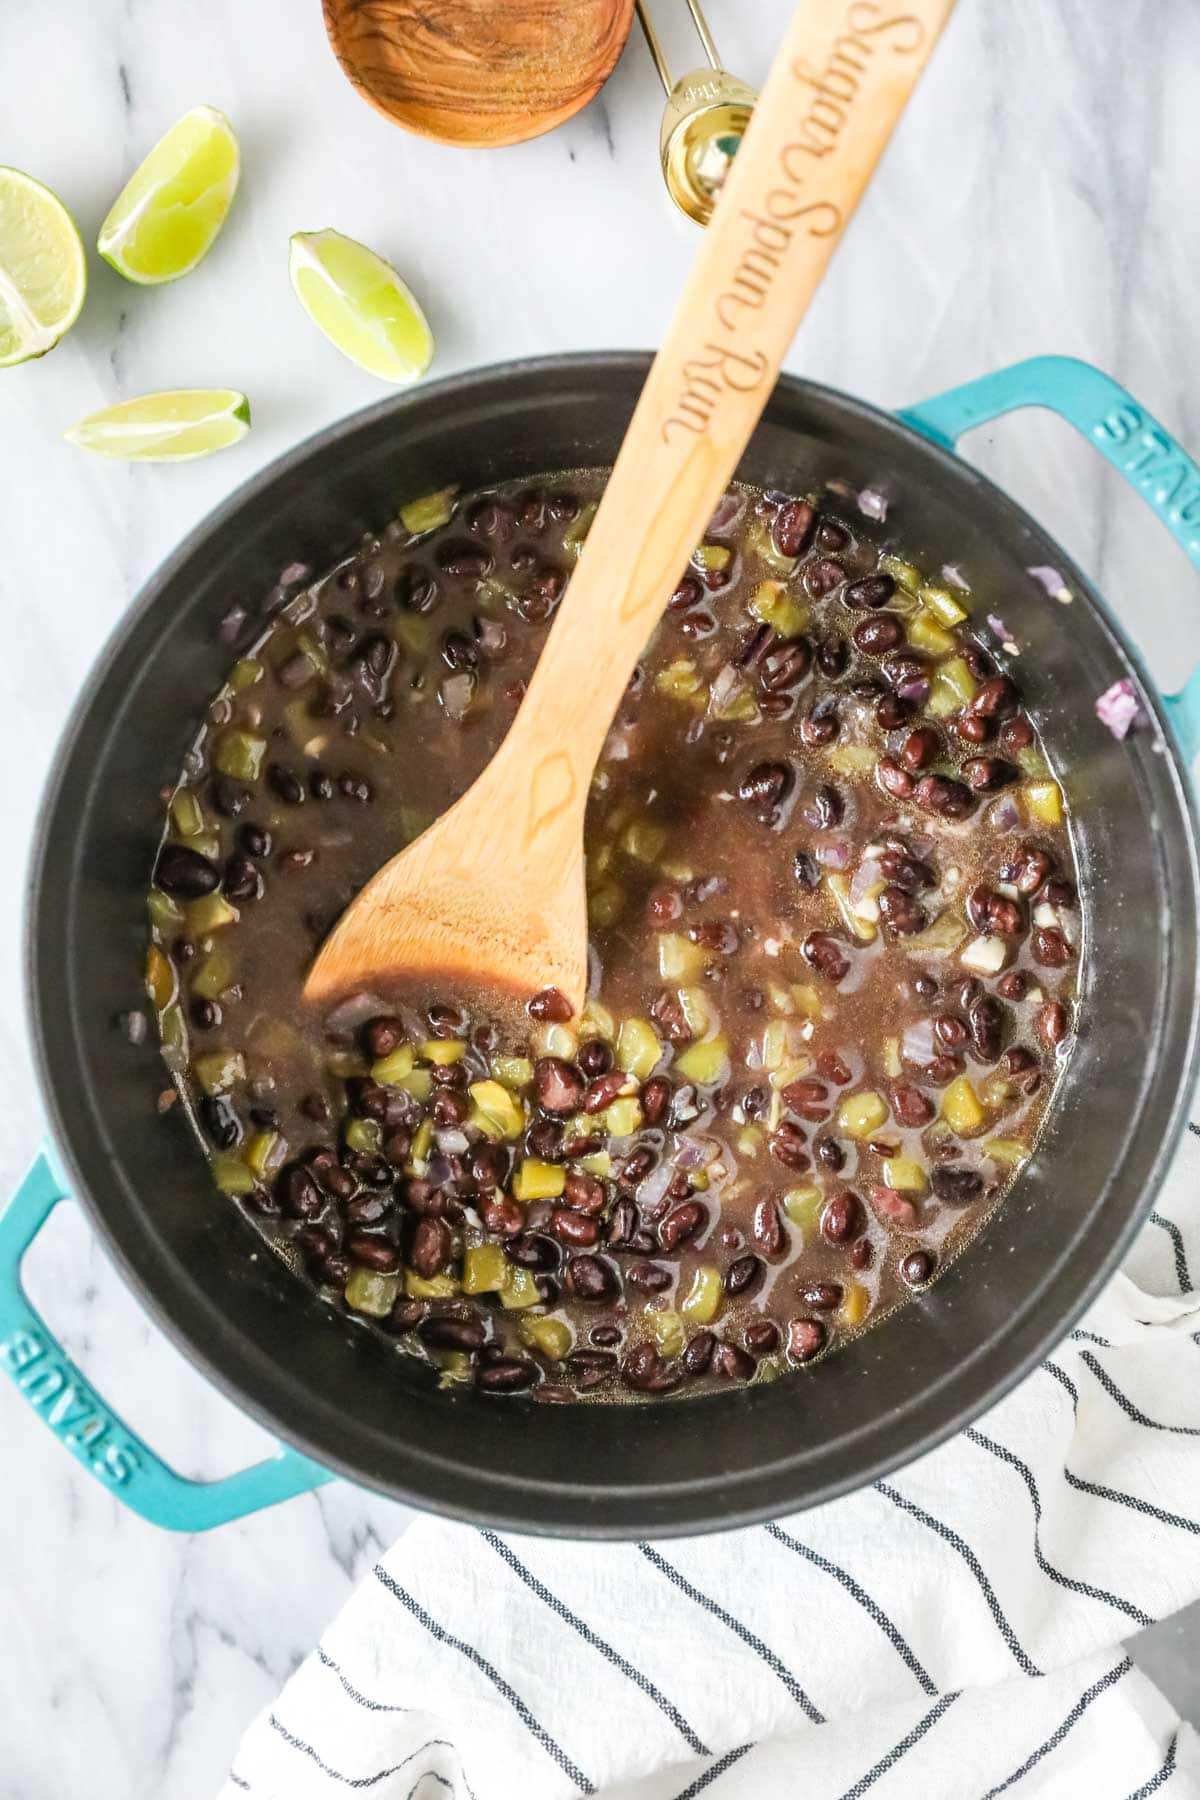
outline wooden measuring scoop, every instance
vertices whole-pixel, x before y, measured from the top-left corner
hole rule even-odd
[[[425,833],[385,865],[358,895],[325,942],[306,981],[305,996],[318,1001],[398,978],[465,992],[499,990],[522,1000],[553,986],[579,1011],[588,983],[583,827],[593,768],[633,670],[761,415],[790,341],[955,1],[907,0],[903,13],[872,0],[803,0],[784,39],[631,421],[592,527],[513,725],[497,753],[471,788]]]

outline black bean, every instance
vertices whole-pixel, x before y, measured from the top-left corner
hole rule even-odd
[[[758,1249],[764,1257],[771,1258],[781,1255],[787,1244],[787,1237],[782,1224],[777,1204],[773,1198],[765,1197],[757,1202],[754,1211],[751,1230],[753,1239]]]
[[[903,889],[906,893],[915,894],[923,887],[936,885],[936,877],[932,868],[926,863],[895,846],[886,848],[879,860],[881,872],[889,882]]]
[[[904,629],[899,620],[892,614],[880,614],[861,623],[853,631],[854,641],[858,649],[869,656],[881,656],[897,648],[904,640]]]
[[[846,1154],[836,1140],[828,1137],[821,1137],[814,1141],[814,1154],[821,1164],[835,1172],[839,1172],[846,1167]]]
[[[424,1318],[417,1328],[422,1341],[435,1348],[472,1354],[482,1349],[487,1339],[487,1329],[482,1319],[452,1314],[433,1314]]]
[[[188,1010],[191,1022],[198,1030],[208,1030],[216,1028],[221,1022],[222,1015],[221,1010],[217,1003],[210,999],[202,997],[197,997],[191,1000]]]
[[[225,863],[222,878],[222,887],[227,898],[234,902],[242,903],[252,901],[261,897],[264,890],[263,878],[253,862],[247,856],[234,854]]]
[[[967,1024],[974,1049],[979,1059],[988,1064],[996,1061],[1001,1051],[1006,1020],[1005,1010],[995,999],[981,998],[972,1005],[967,1014]]]
[[[776,1128],[769,1138],[769,1148],[772,1155],[785,1167],[795,1171],[801,1171],[810,1167],[810,1158],[806,1148],[805,1134],[799,1125],[785,1119]]]
[[[881,788],[894,798],[905,799],[911,797],[914,791],[915,783],[913,775],[892,758],[882,757],[876,767],[876,779]]]
[[[899,935],[910,935],[922,931],[926,923],[925,909],[907,892],[897,884],[890,884],[883,889],[878,898],[880,914],[889,929]]]
[[[817,830],[829,830],[841,824],[845,815],[845,803],[842,795],[834,784],[826,782],[818,784],[804,808],[803,815],[806,822]]]
[[[758,1256],[753,1254],[747,1254],[738,1258],[730,1264],[724,1275],[723,1284],[726,1292],[731,1295],[737,1295],[748,1292],[758,1281],[764,1270],[764,1264]]]
[[[585,1081],[579,1069],[558,1057],[546,1056],[538,1059],[534,1072],[534,1087],[538,1103],[545,1112],[562,1115],[578,1112],[585,1090]]]
[[[421,614],[426,614],[434,609],[440,598],[438,584],[431,573],[416,566],[401,569],[397,579],[395,591],[397,602],[407,610]]]
[[[808,934],[802,942],[801,949],[805,960],[828,980],[835,984],[843,980],[849,970],[850,965],[842,942],[830,933],[815,931]]]
[[[1047,1045],[1055,1047],[1062,1042],[1069,1033],[1070,1025],[1069,1013],[1065,1004],[1060,1001],[1053,1001],[1042,1006],[1037,1014],[1036,1025],[1038,1033]]]
[[[241,827],[238,834],[238,841],[243,851],[249,856],[259,860],[269,857],[272,847],[271,833],[261,826],[248,822]]]
[[[363,1266],[381,1273],[391,1273],[398,1269],[400,1262],[399,1252],[395,1245],[384,1238],[366,1233],[355,1233],[348,1238],[346,1246],[348,1253],[353,1260]]]
[[[793,1318],[787,1326],[787,1349],[789,1357],[794,1363],[805,1363],[815,1357],[822,1348],[826,1337],[825,1327],[817,1320],[806,1318]]]
[[[718,1342],[715,1348],[711,1366],[714,1373],[727,1379],[746,1381],[751,1378],[755,1370],[755,1363],[753,1357],[739,1346],[725,1342]]]
[[[477,1369],[475,1379],[477,1388],[491,1392],[512,1392],[525,1390],[533,1386],[540,1376],[537,1365],[527,1359],[514,1357],[504,1357],[490,1363],[482,1365]]]
[[[811,503],[801,500],[789,500],[775,515],[771,527],[771,535],[776,549],[782,557],[796,558],[802,556],[811,543],[816,527],[816,509]]]
[[[566,1266],[566,1279],[569,1290],[578,1301],[593,1303],[613,1298],[619,1290],[619,1281],[615,1270],[612,1265],[600,1257],[589,1255],[571,1257]]]
[[[885,606],[896,592],[896,581],[888,574],[879,572],[861,578],[847,585],[843,598],[846,605],[855,609],[868,608],[875,609]]]
[[[900,1123],[911,1129],[918,1129],[929,1123],[934,1115],[934,1106],[919,1089],[910,1085],[900,1085],[891,1090],[892,1109]]]
[[[417,1221],[410,1243],[408,1261],[416,1274],[425,1279],[430,1279],[441,1272],[449,1262],[452,1247],[450,1229],[442,1218],[421,1216]]]
[[[667,1364],[653,1343],[647,1340],[634,1348],[625,1359],[621,1371],[623,1382],[637,1391],[651,1393],[664,1392],[677,1385],[682,1378],[683,1370]]]
[[[535,994],[527,1003],[527,1010],[532,1017],[540,1021],[566,1023],[574,1015],[570,1001],[557,988],[549,987]]]
[[[679,1365],[686,1375],[693,1378],[700,1376],[710,1367],[717,1340],[711,1331],[703,1330],[691,1336],[679,1359]]]
[[[746,1326],[743,1337],[745,1347],[756,1359],[769,1354],[778,1348],[780,1340],[780,1331],[778,1326],[773,1320],[765,1318],[751,1322]]]
[[[800,1297],[804,1304],[819,1312],[829,1312],[835,1310],[842,1302],[844,1291],[840,1283],[830,1281],[811,1281],[801,1287]]]
[[[860,1234],[864,1227],[865,1219],[862,1204],[856,1195],[848,1190],[843,1190],[831,1198],[821,1214],[820,1223],[821,1234],[831,1244],[841,1244],[847,1242]]]
[[[536,1273],[554,1273],[560,1265],[561,1257],[559,1249],[552,1239],[540,1233],[528,1232],[505,1242],[504,1249],[506,1257],[517,1265]]]
[[[934,1170],[931,1176],[931,1186],[936,1197],[945,1203],[961,1206],[971,1203],[979,1197],[983,1188],[982,1178],[977,1172],[967,1169],[941,1167]]]
[[[673,1276],[670,1270],[659,1264],[643,1260],[628,1264],[625,1272],[627,1283],[638,1291],[652,1295],[665,1291],[671,1284]]]
[[[1028,719],[1018,714],[1005,720],[999,730],[999,745],[1006,755],[1015,756],[1023,749],[1029,747],[1034,741],[1034,730]]]
[[[571,1248],[578,1249],[590,1249],[596,1246],[600,1239],[600,1226],[598,1221],[567,1207],[558,1207],[552,1210],[546,1227],[558,1241]]]
[[[880,698],[876,705],[875,712],[876,721],[885,732],[898,728],[906,722],[912,711],[911,704],[893,693],[887,693]]]
[[[840,730],[840,720],[834,695],[826,695],[816,702],[807,715],[801,719],[799,729],[802,742],[811,749],[823,747],[835,742]]]
[[[949,819],[960,820],[968,816],[978,804],[975,794],[960,782],[939,775],[927,774],[916,785],[913,796],[919,806],[934,815]]]
[[[613,1070],[590,1081],[585,1089],[583,1101],[584,1113],[593,1114],[606,1109],[615,1100],[625,1087],[629,1078],[622,1070]]]
[[[691,1199],[682,1202],[671,1209],[660,1222],[658,1229],[658,1239],[663,1249],[671,1253],[697,1235],[708,1222],[708,1209],[700,1200]]]
[[[989,718],[983,717],[968,711],[963,711],[950,721],[956,734],[965,742],[974,745],[979,745],[987,741],[993,729],[993,723]]]
[[[806,1120],[818,1122],[829,1118],[830,1110],[828,1090],[824,1082],[810,1077],[796,1079],[782,1088],[781,1097],[786,1105]]]
[[[804,570],[804,581],[809,593],[816,598],[821,598],[833,592],[845,578],[845,568],[835,557],[825,557],[809,563]]]
[[[1015,876],[1015,885],[1022,895],[1027,897],[1035,895],[1052,873],[1053,865],[1051,858],[1045,852],[1029,846],[1023,846]]]
[[[908,1254],[900,1263],[900,1273],[907,1284],[912,1287],[924,1286],[931,1278],[935,1267],[935,1258],[928,1250],[918,1250]]]
[[[846,641],[841,635],[834,635],[822,641],[817,647],[816,654],[817,665],[821,673],[830,679],[836,679],[844,673],[848,665],[850,652]]]
[[[309,776],[309,791],[312,798],[319,801],[326,801],[332,798],[334,793],[334,787],[333,780],[326,771],[318,769],[311,772]]]
[[[611,1070],[613,1058],[610,1046],[600,1039],[589,1039],[580,1044],[577,1054],[577,1064],[584,1074],[589,1080]]]
[[[805,638],[797,636],[777,643],[762,659],[759,669],[759,683],[768,694],[781,694],[798,685],[808,673],[812,663],[813,655],[811,646]]]
[[[995,676],[982,683],[970,704],[970,710],[978,716],[987,718],[1002,717],[1015,711],[1020,703],[1019,694],[1013,682],[1004,676]]]
[[[1057,968],[1065,966],[1071,959],[1073,952],[1065,934],[1059,929],[1052,927],[1039,927],[1034,930],[1032,938],[1032,953],[1035,961],[1042,966]]]
[[[438,566],[453,577],[480,580],[490,572],[493,565],[492,556],[484,545],[475,540],[464,538],[451,538],[440,543],[435,553]]]
[[[918,772],[926,768],[938,755],[940,748],[940,740],[937,732],[930,726],[922,725],[910,732],[900,751],[900,759],[907,768]]]
[[[236,1146],[242,1139],[242,1127],[232,1103],[225,1096],[203,1096],[199,1104],[200,1118],[206,1132],[218,1149],[229,1150]]]
[[[750,806],[756,817],[768,824],[774,817],[779,806],[789,793],[794,782],[794,775],[785,763],[765,761],[754,765],[742,779],[738,789],[740,799]]]
[[[992,792],[1020,779],[1021,771],[1016,765],[995,757],[975,757],[963,762],[962,773],[968,785],[977,792]]]
[[[290,1217],[300,1219],[311,1219],[321,1212],[325,1204],[325,1200],[310,1170],[298,1163],[290,1165],[281,1172],[276,1184],[276,1190],[283,1212]]]
[[[301,805],[306,798],[304,783],[294,770],[276,761],[268,764],[266,773],[268,784],[280,800],[289,805]]]
[[[174,897],[185,899],[199,898],[215,891],[221,878],[216,864],[195,850],[181,844],[169,843],[162,847],[156,861],[153,879],[155,885]]]
[[[799,850],[794,853],[793,868],[796,881],[805,892],[815,892],[819,888],[821,880],[821,871],[813,856],[805,851]]]
[[[214,810],[225,818],[233,819],[238,817],[250,803],[252,797],[250,791],[222,773],[218,772],[211,777],[210,794]]]

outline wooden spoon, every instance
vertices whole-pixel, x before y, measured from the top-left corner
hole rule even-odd
[[[394,122],[419,135],[462,146],[497,147],[535,138],[571,117],[592,99],[614,69],[630,31],[634,0],[323,0],[325,23],[334,51],[346,75],[372,105]]]
[[[803,0],[784,39],[659,353],[650,371],[580,559],[508,736],[476,782],[431,828],[381,869],[349,907],[318,954],[303,991],[315,1001],[401,977],[463,993],[502,989],[524,999],[553,986],[579,1011],[587,985],[587,928],[583,849],[584,818],[593,769],[632,671],[762,412],[788,345],[955,0],[909,0],[899,17],[870,0]]]

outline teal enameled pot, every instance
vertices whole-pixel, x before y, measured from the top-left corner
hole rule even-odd
[[[156,1121],[151,1098],[163,1083],[155,1045],[128,1043],[112,1019],[139,1000],[146,888],[159,824],[158,789],[170,780],[228,655],[214,628],[233,598],[261,598],[286,562],[324,566],[416,492],[612,461],[649,363],[644,355],[576,355],[482,369],[388,400],[317,435],[252,480],[196,530],[149,583],[112,637],[71,718],[45,798],[31,876],[28,947],[33,1036],[48,1118],[48,1147],[0,1219],[0,1360],[35,1414],[114,1495],[158,1525],[201,1530],[339,1476],[460,1519],[538,1532],[628,1538],[715,1529],[783,1514],[857,1488],[925,1451],[988,1409],[1066,1333],[1112,1272],[1151,1205],[1184,1121],[1193,1081],[1197,1022],[1197,827],[1187,766],[1200,734],[1200,681],[1167,700],[1156,694],[1126,633],[1088,580],[1022,509],[953,453],[959,434],[1017,406],[1049,407],[1065,417],[1134,485],[1200,568],[1200,470],[1125,390],[1086,364],[1048,356],[998,372],[895,416],[807,381],[781,379],[741,467],[749,482],[794,492],[886,490],[891,508],[882,535],[924,566],[959,563],[1020,646],[1019,679],[1072,798],[1090,933],[1078,1039],[1038,1152],[990,1224],[926,1295],[809,1372],[749,1390],[634,1407],[560,1407],[435,1391],[426,1372],[324,1305],[261,1246],[236,1208],[217,1197],[179,1109]],[[25,1298],[20,1258],[61,1197],[76,1198],[146,1309],[204,1373],[288,1447],[256,1467],[211,1484],[181,1479],[106,1406]],[[1134,682],[1145,726],[1118,742],[1095,716],[1094,698],[1123,677]],[[1060,606],[1028,571],[1055,567],[1075,600]]]

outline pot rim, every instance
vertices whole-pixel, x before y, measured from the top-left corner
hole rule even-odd
[[[218,1391],[275,1437],[360,1487],[464,1523],[553,1536],[600,1540],[680,1536],[757,1524],[855,1492],[937,1448],[1012,1391],[1065,1338],[1114,1273],[1150,1211],[1185,1127],[1200,1050],[1200,994],[1194,991],[1173,1106],[1140,1198],[1086,1279],[1048,1325],[1028,1316],[1004,1342],[1020,1351],[954,1407],[895,1449],[882,1449],[857,1471],[826,1478],[800,1501],[779,1496],[771,1468],[787,1469],[786,1456],[738,1474],[720,1471],[665,1489],[650,1479],[605,1497],[605,1511],[597,1517],[580,1508],[578,1491],[565,1484],[480,1470],[463,1480],[458,1464],[431,1464],[456,1491],[450,1496],[374,1477],[310,1435],[303,1422],[280,1425],[280,1415],[195,1342],[117,1236],[93,1197],[59,1102],[39,1000],[39,901],[49,835],[77,738],[127,636],[160,603],[164,590],[237,514],[316,454],[327,454],[378,421],[403,414],[412,403],[444,400],[448,408],[488,379],[558,378],[612,368],[643,379],[653,357],[647,350],[574,351],[487,364],[394,394],[318,429],[250,476],[198,522],[150,575],[112,629],[71,708],[47,776],[28,864],[25,900],[25,998],[36,1071],[58,1159],[112,1261],[156,1325]],[[976,482],[990,504],[1055,546],[1058,565],[1093,607],[1153,709],[1181,812],[1188,823],[1187,854],[1192,889],[1200,911],[1200,834],[1191,784],[1157,692],[1139,653],[1095,586],[1029,513],[986,476],[894,414],[839,389],[798,376],[782,373],[775,388],[826,398],[876,431],[914,442],[935,465]],[[994,1335],[922,1393],[926,1401],[998,1349]],[[561,1497],[550,1518],[533,1519],[515,1496]],[[758,1499],[738,1500],[736,1489],[769,1487]],[[705,1402],[702,1397],[670,1403],[677,1410]],[[669,1519],[653,1516],[664,1503],[672,1508]],[[185,1265],[178,1264],[179,1280],[191,1280]],[[247,1345],[242,1362],[257,1354]]]

